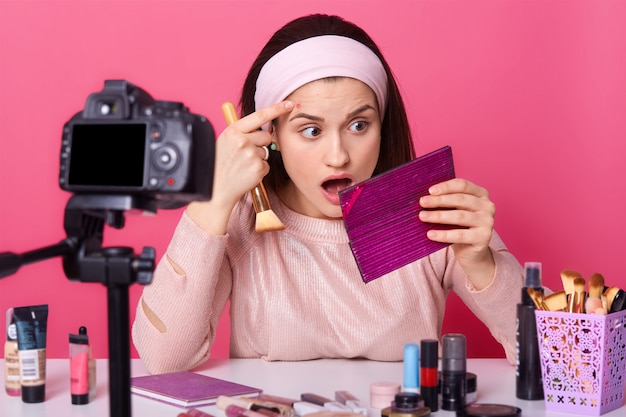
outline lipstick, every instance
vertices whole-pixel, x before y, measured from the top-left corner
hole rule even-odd
[[[258,400],[271,403],[280,404],[291,407],[295,403],[299,401],[299,400],[284,397],[273,395],[262,393],[257,397]]]
[[[301,417],[313,413],[327,411],[329,411],[322,406],[305,401],[298,401],[293,403],[293,407],[297,415]]]
[[[290,406],[278,403],[263,400],[256,398],[240,397],[238,398],[222,395],[217,397],[216,405],[218,409],[225,410],[228,405],[234,404],[240,407],[254,411],[271,416],[290,417],[295,417],[295,410]]]
[[[368,409],[367,405],[360,400],[349,392],[347,391],[335,391],[335,400],[340,403],[344,404],[350,408],[352,412],[368,416]]]
[[[424,400],[425,406],[430,408],[432,412],[438,411],[438,341],[433,339],[425,339],[421,341],[420,373],[420,392]]]
[[[225,407],[225,413],[227,417],[267,417],[265,414],[250,410],[239,406],[234,404],[231,404]]]
[[[311,393],[302,393],[301,396],[302,401],[308,402],[317,405],[321,406],[325,409],[331,411],[351,411],[350,407],[346,406],[347,405],[341,403],[319,395]]]
[[[184,412],[185,413],[181,413],[176,417],[215,417],[212,415],[196,409],[189,409]]]

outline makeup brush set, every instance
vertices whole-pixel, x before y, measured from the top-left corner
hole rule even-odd
[[[423,209],[419,204],[420,197],[428,194],[428,189],[435,184],[455,178],[451,147],[445,146],[393,169],[347,188],[339,193],[342,212],[351,248],[364,282],[369,282],[426,256],[449,245],[430,240],[426,235],[430,229],[448,229],[454,226],[429,224],[419,221],[418,213]]]
[[[626,295],[623,290],[615,286],[607,287],[603,276],[596,272],[590,277],[587,290],[587,283],[580,273],[570,270],[563,270],[560,274],[564,289],[546,296],[532,288],[528,288],[528,293],[537,308],[541,310],[604,315],[626,310]]]
[[[529,287],[528,293],[537,307],[535,313],[545,405],[547,410],[592,415],[600,415],[621,407],[624,402],[624,370],[626,366],[626,307],[624,291],[616,287],[607,287],[601,274],[593,274],[587,282],[577,271],[563,270],[561,275],[563,290],[544,297],[541,292]]]

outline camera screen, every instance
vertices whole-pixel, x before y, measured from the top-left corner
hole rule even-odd
[[[72,134],[68,184],[76,186],[142,187],[146,144],[146,124],[79,124],[73,126]]]

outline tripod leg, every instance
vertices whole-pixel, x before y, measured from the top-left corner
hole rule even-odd
[[[110,417],[131,417],[130,369],[129,302],[128,286],[122,286],[108,285],[108,292],[109,364]]]

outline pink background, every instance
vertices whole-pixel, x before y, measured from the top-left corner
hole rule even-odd
[[[458,175],[486,186],[498,208],[495,227],[521,262],[542,261],[545,285],[560,288],[559,270],[575,269],[587,276],[600,271],[610,284],[626,288],[624,272],[625,227],[626,81],[626,3],[619,1],[386,0],[370,1],[0,1],[0,250],[20,253],[56,243],[64,238],[63,211],[69,195],[56,185],[62,124],[83,107],[88,94],[101,90],[105,79],[126,79],[147,90],[156,99],[183,101],[193,112],[207,115],[219,132],[225,127],[219,107],[225,100],[237,100],[243,79],[253,58],[274,30],[290,19],[313,12],[337,13],[365,28],[385,52],[403,91],[420,155],[444,145],[452,145]],[[59,258],[22,267],[18,273],[0,281],[0,313],[13,306],[49,303],[50,309],[48,336],[49,357],[68,357],[67,334],[84,324],[89,330],[96,357],[107,357],[106,287],[66,280]],[[161,257],[182,211],[160,211],[156,217],[127,216],[127,226],[120,231],[106,228],[104,246],[154,246]],[[470,357],[499,357],[504,354],[482,326],[453,295],[443,332],[459,331],[467,334]],[[228,315],[223,316],[214,357],[228,356]],[[135,284],[131,289],[131,320],[142,288]]]

